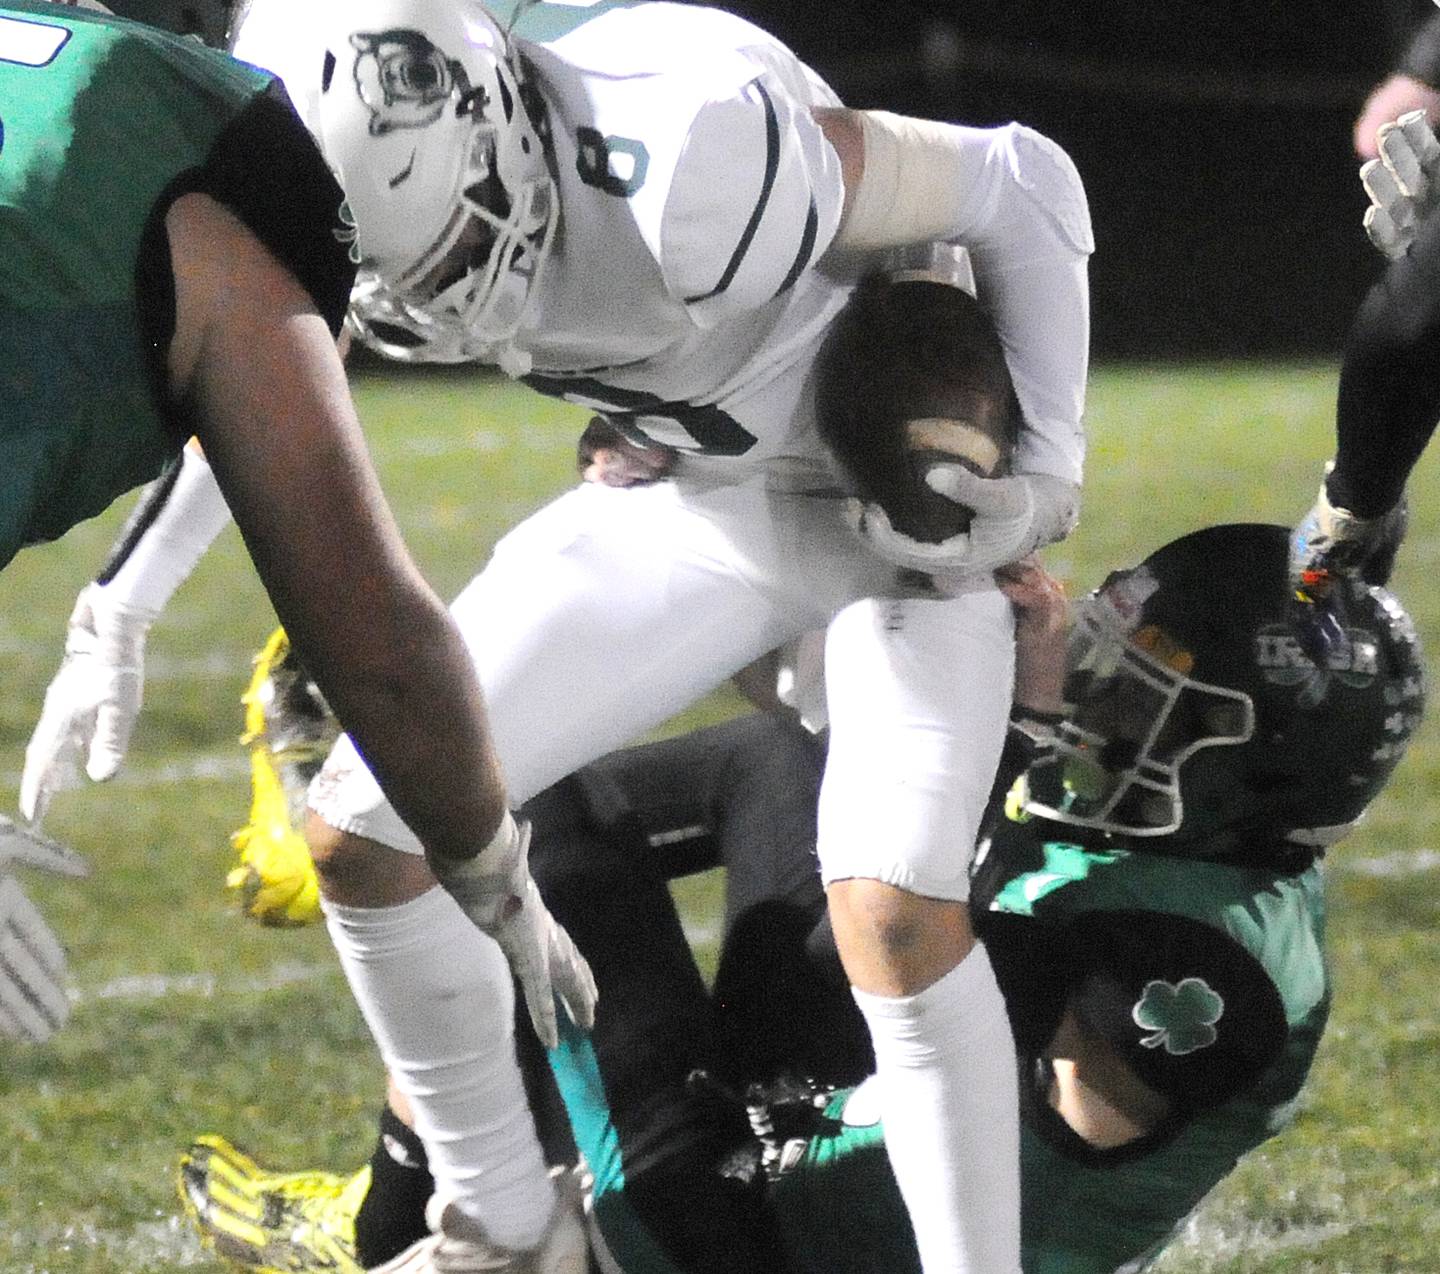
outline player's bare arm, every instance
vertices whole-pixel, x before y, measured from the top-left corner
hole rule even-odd
[[[527,836],[510,815],[474,669],[457,628],[410,560],[370,465],[330,330],[298,283],[230,213],[204,195],[178,200],[167,216],[177,300],[170,366],[175,395],[192,413],[194,428],[290,639],[406,824],[421,842],[431,869],[473,922],[495,938],[520,981],[542,1040],[555,1041],[555,994],[587,1026],[595,999],[589,970],[540,902],[526,865]],[[418,861],[405,868],[404,892],[414,897],[430,883]]]
[[[353,731],[402,813],[431,852],[448,858],[468,858],[491,839],[505,808],[504,792],[470,661],[442,606],[408,558],[368,460],[330,331],[301,287],[227,210],[198,193],[178,200],[166,218],[176,282],[177,324],[169,362],[175,396],[189,407],[199,437],[278,613],[340,719]]]
[[[1050,714],[1063,712],[1066,665],[1066,635],[1069,611],[1064,585],[1041,565],[1034,555],[996,571],[997,584],[1016,610],[1015,703],[1032,712]]]

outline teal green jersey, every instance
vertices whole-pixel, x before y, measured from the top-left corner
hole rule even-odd
[[[1318,1044],[1330,1000],[1322,951],[1323,907],[1319,868],[1291,876],[1136,852],[1111,843],[1101,850],[1045,838],[1054,825],[1004,828],[979,899],[992,918],[980,924],[1022,1041],[1022,1065],[1035,1072],[1022,1106],[1022,1266],[1026,1274],[1125,1274],[1145,1268],[1188,1214],[1241,1157],[1287,1124]],[[795,1274],[918,1274],[919,1263],[904,1207],[886,1157],[876,1106],[865,1086],[834,1094],[816,1130],[769,1189]],[[1087,1147],[1045,1104],[1046,1074],[1038,1052],[1067,1004],[1176,1104],[1175,1117],[1141,1141],[1108,1153]]]
[[[193,189],[211,193],[255,229],[267,218],[265,185],[300,178],[317,201],[325,236],[338,216],[339,194],[302,127],[275,124],[289,109],[270,76],[189,40],[119,19],[28,0],[5,0],[0,9],[0,314],[0,565],[25,543],[53,538],[106,506],[116,495],[155,476],[191,432],[166,399],[164,362],[173,328],[173,287],[162,217],[174,198]],[[305,279],[313,294],[348,293],[343,251],[322,239],[319,260],[337,281],[327,289]],[[298,196],[288,195],[277,206],[292,213]],[[286,264],[304,254],[281,253]],[[261,233],[270,247],[278,235]]]
[[[770,1197],[784,1245],[789,1274],[921,1274],[919,1256],[902,1197],[890,1168],[871,1080],[854,1089],[841,1089],[831,1096],[816,1131],[770,1184]]]
[[[1248,1152],[1288,1123],[1326,1021],[1330,989],[1322,952],[1324,913],[1320,868],[1290,875],[1137,851],[1113,840],[1086,847],[1061,837],[1069,829],[1037,822],[1001,824],[978,874],[971,904],[1012,1015],[1022,1055],[1022,1265],[1026,1274],[1116,1274],[1144,1269],[1206,1193]],[[867,1085],[834,1093],[809,1130],[772,1163],[766,1190],[786,1254],[783,1274],[920,1274],[908,1217],[888,1162],[877,1107]],[[1107,1039],[1147,1083],[1170,1098],[1175,1113],[1151,1135],[1115,1151],[1094,1151],[1046,1106],[1043,1050],[1066,1006]],[[551,1057],[577,1139],[595,1175],[595,1218],[616,1268],[631,1274],[681,1274],[629,1206],[614,1126],[596,1058],[574,1031]]]
[[[1323,952],[1324,906],[1319,866],[1291,875],[1140,851],[1112,839],[1086,846],[1068,840],[1065,827],[1037,821],[1000,824],[977,879],[977,929],[988,943],[1029,1068],[1022,1122],[1022,1239],[1026,1274],[1105,1274],[1144,1268],[1203,1196],[1248,1152],[1287,1124],[1315,1053],[1329,1009],[1330,990]],[[1173,1116],[1150,1136],[1113,1152],[1094,1151],[1066,1128],[1044,1103],[1049,1074],[1039,1054],[1065,1004],[1111,1045],[1140,1077],[1171,1101]]]

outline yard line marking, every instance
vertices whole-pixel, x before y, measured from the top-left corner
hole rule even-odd
[[[1167,1250],[1201,1252],[1212,1258],[1228,1258],[1241,1255],[1262,1257],[1293,1248],[1306,1248],[1333,1238],[1341,1237],[1356,1227],[1354,1222],[1341,1221],[1276,1229],[1273,1222],[1251,1222],[1233,1230],[1202,1215],[1192,1215]],[[1160,1269],[1165,1268],[1162,1258]]]
[[[150,684],[172,681],[191,680],[211,681],[225,679],[234,681],[237,687],[236,702],[248,676],[248,656],[215,650],[199,656],[173,656],[162,651],[147,651],[145,664],[146,682]],[[20,656],[40,660],[53,659],[57,670],[64,648],[54,642],[28,640],[0,629],[0,656]],[[263,640],[264,633],[257,627],[257,641]]]
[[[1433,849],[1424,848],[1416,850],[1399,851],[1381,855],[1339,860],[1333,866],[1338,872],[1380,878],[1393,878],[1419,874],[1440,870],[1440,852]]]
[[[47,1223],[6,1235],[0,1242],[0,1251],[18,1252],[21,1248],[48,1253],[80,1249],[104,1254],[117,1270],[154,1267],[160,1261],[168,1268],[182,1268],[210,1264],[216,1257],[204,1249],[192,1228],[178,1214],[161,1220],[143,1222],[126,1231],[104,1229],[91,1222]],[[15,1266],[6,1260],[4,1267],[8,1274],[47,1274],[51,1264]]]
[[[301,985],[341,976],[338,964],[307,964],[284,962],[274,966],[264,974],[245,977],[219,977],[213,974],[166,975],[162,974],[121,976],[90,990],[71,990],[71,1001],[77,1004],[96,1001],[145,1001],[163,999],[179,995],[213,998],[217,995],[230,995],[264,993],[295,985]]]
[[[203,754],[184,761],[168,762],[158,766],[144,768],[125,766],[114,779],[106,781],[105,786],[112,789],[126,788],[139,789],[167,786],[197,780],[228,780],[249,776],[250,762],[238,750],[221,754]],[[20,770],[0,772],[0,781],[10,787],[18,787],[21,776]]]
[[[682,925],[685,935],[692,946],[707,946],[719,944],[721,935],[721,929],[719,924],[713,921],[693,921],[682,919]]]

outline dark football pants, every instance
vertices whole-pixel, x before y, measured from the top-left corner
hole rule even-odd
[[[756,714],[685,736],[612,754],[542,793],[522,809],[534,826],[530,865],[546,902],[590,961],[601,993],[591,1041],[621,1148],[628,1200],[674,1260],[689,1272],[768,1268],[774,1260],[760,1196],[714,1173],[719,1156],[748,1137],[742,1108],[717,1096],[715,1086],[688,1082],[693,1071],[704,1071],[732,1091],[785,1070],[841,1081],[856,1079],[870,1069],[868,1034],[851,998],[829,935],[814,849],[816,802],[824,747],[795,724]],[[712,999],[697,970],[667,887],[668,880],[717,866],[727,868],[726,937]],[[549,1153],[560,1156],[567,1124],[533,1038],[522,1031],[522,1049]]]

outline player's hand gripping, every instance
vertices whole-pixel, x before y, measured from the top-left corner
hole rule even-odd
[[[1015,612],[1015,700],[1019,708],[1050,714],[1063,712],[1066,669],[1066,636],[1069,625],[1069,606],[1063,583],[1046,571],[1035,554],[997,570],[996,579],[1001,592],[1011,601]]]
[[[521,986],[537,1035],[548,1049],[559,1044],[555,1000],[558,996],[573,1022],[586,1031],[593,1025],[597,993],[592,971],[567,934],[545,907],[528,867],[529,825],[516,822],[508,810],[494,839],[476,858],[459,861],[426,856],[433,873],[475,924],[498,942]]]
[[[21,827],[0,815],[0,1036],[37,1043],[45,1042],[65,1021],[71,1009],[64,985],[66,962],[61,944],[9,871],[15,865],[25,865],[72,878],[87,875],[88,866],[82,856],[33,830]]]
[[[1388,580],[1398,548],[1408,527],[1408,503],[1403,497],[1390,512],[1366,519],[1332,503],[1323,477],[1314,506],[1291,532],[1288,571],[1293,617],[1301,643],[1318,663],[1345,649],[1344,618],[1337,582],[1346,575],[1361,578],[1367,584],[1384,585]]]
[[[900,566],[932,575],[949,591],[962,591],[969,581],[989,583],[993,571],[1069,534],[1076,519],[1077,490],[1073,484],[1048,475],[1024,474],[983,478],[961,463],[940,462],[926,471],[927,486],[971,512],[968,530],[934,543],[917,540],[895,529],[879,505],[852,502],[850,519],[857,532],[880,556]]]
[[[1373,245],[1393,260],[1406,255],[1421,222],[1440,202],[1440,146],[1422,110],[1414,110],[1381,127],[1377,133],[1379,157],[1361,166],[1360,178],[1372,202],[1364,217],[1364,228]]]
[[[144,644],[155,613],[110,601],[103,586],[92,583],[80,592],[69,621],[64,659],[45,696],[41,715],[27,747],[20,789],[20,813],[37,825],[55,793],[78,782],[77,767],[83,752],[86,772],[95,782],[112,778],[124,757],[142,701]]]

